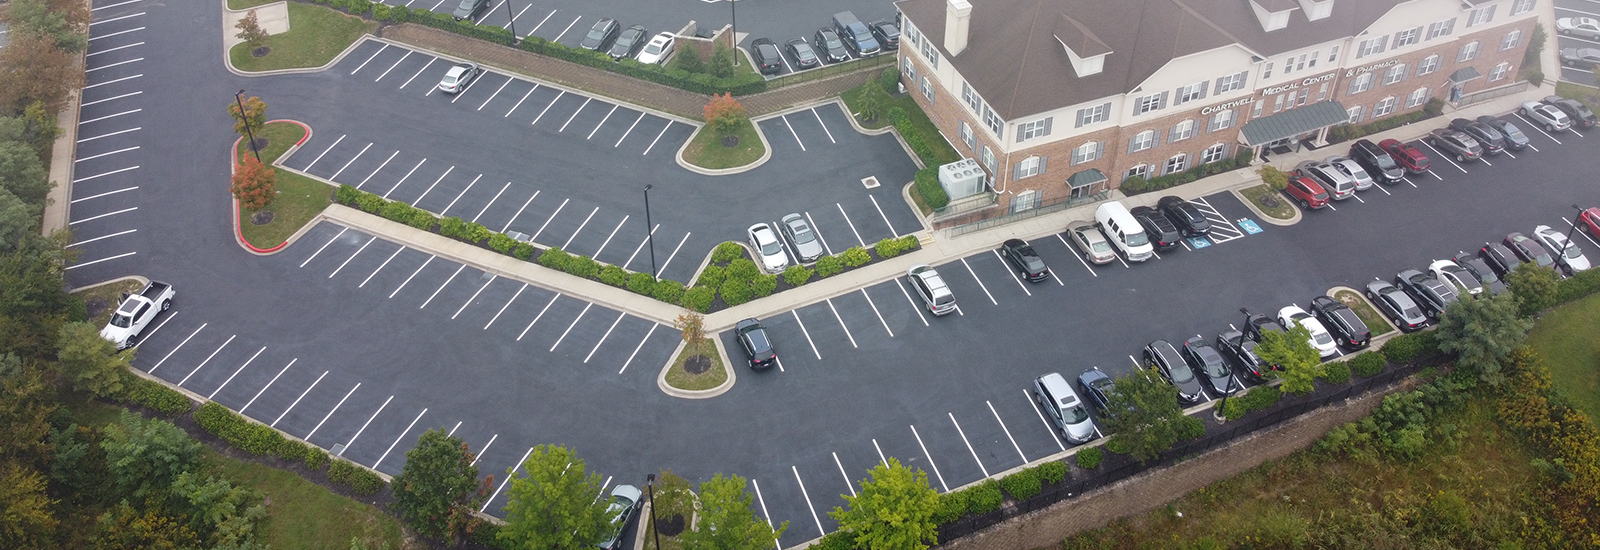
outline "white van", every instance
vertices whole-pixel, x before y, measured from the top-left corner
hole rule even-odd
[[[1150,259],[1153,255],[1153,249],[1142,227],[1121,203],[1114,201],[1101,204],[1095,214],[1096,225],[1123,254],[1130,261],[1141,262]]]

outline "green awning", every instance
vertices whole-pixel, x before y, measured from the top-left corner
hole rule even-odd
[[[1097,169],[1087,169],[1073,174],[1068,178],[1067,183],[1069,187],[1074,189],[1106,182],[1107,178],[1102,172]]]
[[[1461,84],[1482,76],[1475,68],[1468,66],[1455,71],[1450,75],[1449,80],[1455,84]]]
[[[1335,125],[1348,122],[1349,116],[1344,106],[1336,101],[1328,100],[1297,108],[1250,121],[1242,127],[1241,134],[1248,146],[1252,147],[1303,134]]]

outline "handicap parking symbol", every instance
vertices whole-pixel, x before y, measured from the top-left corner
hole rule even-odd
[[[1237,224],[1248,234],[1256,234],[1262,232],[1261,227],[1255,222],[1247,218],[1242,218],[1237,220]]]
[[[1212,243],[1206,238],[1202,236],[1188,238],[1187,240],[1192,248],[1196,250],[1210,246]]]

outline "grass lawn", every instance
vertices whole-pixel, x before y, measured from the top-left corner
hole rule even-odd
[[[208,449],[203,453],[202,462],[205,468],[239,485],[263,491],[271,501],[269,515],[262,528],[267,543],[276,548],[346,550],[352,547],[352,540],[359,539],[364,548],[398,550],[403,547],[404,534],[398,521],[371,506],[334,493],[291,472],[252,463],[226,458]]]
[[[738,137],[738,144],[734,147],[724,147],[721,142],[722,135],[706,126],[696,133],[693,139],[684,152],[684,159],[691,164],[708,169],[724,169],[749,165],[759,159],[765,154],[765,148],[752,123],[745,122],[733,134]]]
[[[1340,291],[1335,293],[1335,298],[1340,302],[1353,310],[1368,328],[1373,338],[1395,330],[1367,301],[1364,297],[1358,293],[1349,291]]]
[[[887,113],[894,108],[899,107],[906,113],[910,121],[911,132],[901,129],[902,136],[911,139],[905,134],[912,133],[919,135],[933,150],[932,158],[922,159],[927,166],[938,166],[959,160],[963,157],[950,145],[940,133],[937,127],[909,94],[890,98],[884,105],[883,114],[870,123],[856,119],[861,126],[868,129],[882,128],[891,124]],[[854,104],[861,93],[861,88],[857,87],[840,94],[853,116],[858,110]],[[875,84],[877,79],[869,80],[866,84]]]
[[[276,189],[279,195],[265,208],[273,212],[273,219],[265,225],[256,225],[251,221],[252,211],[241,210],[240,228],[246,241],[258,248],[270,248],[281,244],[331,203],[330,197],[332,189],[329,185],[286,170],[276,170],[277,176]]]
[[[726,367],[722,364],[720,356],[713,342],[709,338],[687,346],[674,361],[666,376],[666,383],[675,388],[694,391],[711,389],[719,386],[726,381],[727,377]],[[710,358],[712,362],[711,368],[702,374],[692,374],[686,371],[683,366],[687,358],[696,354],[702,354]]]
[[[321,6],[289,2],[288,7],[291,30],[285,33],[270,36],[267,43],[271,51],[263,57],[254,57],[248,44],[237,44],[230,51],[230,59],[235,68],[245,71],[263,71],[283,69],[319,67],[327,63],[363,35],[375,31],[377,24]]]
[[[1556,92],[1559,96],[1570,99],[1574,99],[1584,103],[1591,109],[1600,109],[1600,101],[1596,101],[1597,96],[1600,96],[1600,89],[1568,82],[1562,81],[1556,83]]]
[[[279,1],[280,0],[229,0],[228,7],[233,10],[241,10],[261,6]]]
[[[139,281],[130,279],[85,290],[73,292],[85,302],[88,317],[87,322],[94,326],[101,326],[105,325],[116,308],[122,293],[136,293],[144,287]]]
[[[1286,220],[1293,218],[1294,212],[1288,201],[1279,193],[1273,190],[1267,184],[1261,185],[1240,190],[1240,193],[1254,203],[1255,207],[1266,215],[1277,219]],[[1277,199],[1279,206],[1275,207],[1268,207],[1262,203],[1262,199],[1269,196]]]
[[[275,122],[268,124],[257,133],[257,139],[266,139],[268,143],[260,152],[261,161],[269,166],[292,146],[305,136],[305,129],[297,124],[286,122]],[[239,147],[239,157],[241,159],[252,155],[248,147]]]
[[[1595,294],[1549,311],[1536,323],[1527,340],[1528,344],[1545,358],[1553,377],[1552,385],[1568,398],[1576,408],[1584,411],[1592,418],[1600,418],[1600,369],[1595,369],[1600,363],[1600,294]]]

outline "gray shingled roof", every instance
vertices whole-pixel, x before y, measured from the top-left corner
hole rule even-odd
[[[1467,66],[1457,70],[1452,73],[1449,78],[1450,81],[1457,84],[1464,83],[1477,78],[1481,77],[1481,73],[1471,66]]]
[[[1340,102],[1328,100],[1264,117],[1255,119],[1245,124],[1240,130],[1247,144],[1252,147],[1285,138],[1291,137],[1333,125],[1347,122],[1349,117],[1347,110]]]
[[[1070,188],[1077,188],[1107,181],[1107,177],[1099,169],[1090,169],[1080,171],[1073,174],[1068,178],[1067,183]]]

